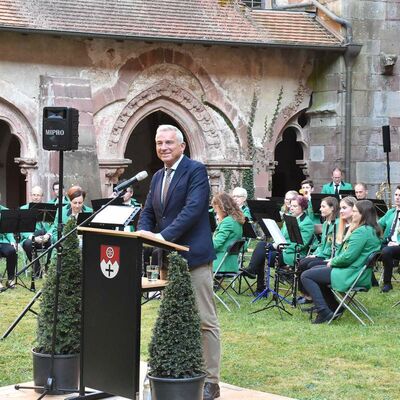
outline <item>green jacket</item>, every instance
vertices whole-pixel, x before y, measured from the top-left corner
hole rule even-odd
[[[378,221],[379,224],[384,232],[383,235],[383,239],[384,241],[388,239],[389,239],[389,237],[394,218],[395,218],[397,208],[392,208],[387,211],[384,216],[381,217]],[[398,231],[397,233],[397,239],[399,243],[400,241],[400,236]]]
[[[333,182],[331,181],[332,182],[323,185],[321,192],[323,194],[335,194],[335,188]],[[339,189],[339,193],[342,190],[352,190],[353,188],[351,184],[352,183],[348,183],[341,181]]]
[[[349,289],[361,269],[365,264],[370,254],[380,250],[381,242],[374,229],[370,226],[362,225],[352,232],[350,236],[345,240],[339,248],[335,256],[331,261],[332,272],[331,273],[331,284],[334,289],[343,292]],[[371,286],[372,269],[367,269],[359,281],[359,285],[369,289]]]
[[[215,272],[229,246],[237,240],[241,239],[243,234],[243,230],[242,225],[238,222],[231,216],[227,216],[219,223],[213,235],[213,245],[216,252],[217,259],[213,261],[213,271]],[[234,255],[227,257],[219,271],[222,272],[237,272],[239,267],[238,262],[238,257]]]
[[[35,226],[35,231],[39,231],[41,230],[45,232],[49,232],[47,231],[51,228],[51,224],[46,222],[38,221]],[[22,232],[21,235],[21,244],[26,240],[32,237],[33,236],[33,232]],[[29,203],[20,207],[21,210],[25,210],[29,209]]]
[[[299,217],[297,219],[300,231],[304,244],[299,246],[298,249],[300,253],[300,257],[305,257],[314,234],[314,225],[312,221],[306,213],[304,213]],[[294,266],[295,260],[295,248],[296,244],[290,242],[290,238],[285,223],[284,223],[281,230],[283,235],[288,243],[290,243],[290,246],[284,248],[283,255],[283,260],[286,265]]]
[[[15,239],[13,234],[11,233],[0,233],[0,244],[8,244],[15,243]],[[0,206],[0,211],[4,210],[8,210],[9,209],[1,205]],[[0,219],[1,217],[1,212],[0,214]]]
[[[52,237],[52,241],[54,244],[57,240],[57,236],[58,214],[58,209],[55,216],[54,222],[51,226],[48,232]],[[62,207],[62,224],[65,226],[71,215],[71,204],[67,204]],[[85,205],[83,205],[82,212],[93,212],[92,208]]]
[[[248,206],[244,205],[241,208],[241,210],[246,218],[250,221],[252,221],[252,218],[250,210]]]
[[[322,226],[322,230],[321,241],[317,248],[313,254],[318,257],[325,259],[331,258],[332,252],[332,245],[335,242],[334,237],[334,229],[335,231],[335,236],[338,228],[338,219],[333,223],[329,223],[325,221]]]

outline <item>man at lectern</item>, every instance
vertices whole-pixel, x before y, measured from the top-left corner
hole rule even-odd
[[[219,380],[220,362],[220,349],[219,326],[213,294],[212,262],[215,258],[209,221],[208,212],[209,194],[210,190],[206,168],[202,163],[190,159],[184,155],[185,144],[182,132],[173,125],[160,125],[157,130],[155,141],[157,155],[165,167],[156,172],[152,179],[150,189],[138,223],[138,229],[178,244],[188,246],[190,251],[181,253],[183,257],[187,259],[200,315],[202,326],[203,348],[203,356],[207,375],[204,390],[204,400],[212,400],[220,396]]]

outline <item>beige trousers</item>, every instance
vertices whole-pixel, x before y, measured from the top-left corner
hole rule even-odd
[[[203,356],[206,374],[206,382],[218,383],[220,372],[220,358],[221,354],[220,341],[220,330],[217,316],[216,307],[214,300],[213,289],[212,262],[198,266],[190,271],[192,284],[194,289],[196,300],[198,306],[201,322],[203,349]]]

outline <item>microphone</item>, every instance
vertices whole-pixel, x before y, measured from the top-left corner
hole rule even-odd
[[[133,177],[121,183],[114,188],[114,192],[118,192],[124,190],[135,182],[141,181],[147,178],[149,176],[148,175],[147,171],[141,171]]]

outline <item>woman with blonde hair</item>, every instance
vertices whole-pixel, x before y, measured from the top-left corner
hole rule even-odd
[[[354,205],[352,211],[352,221],[334,257],[330,260],[326,266],[316,267],[304,272],[300,278],[305,289],[311,296],[318,314],[316,319],[312,322],[317,324],[327,322],[331,319],[338,305],[334,295],[329,288],[329,284],[333,289],[343,292],[347,291],[351,286],[370,255],[372,253],[380,250],[380,241],[381,229],[377,222],[377,218],[376,211],[372,202],[368,200],[360,200]],[[370,268],[364,271],[357,285],[369,289],[371,285],[372,272]]]
[[[227,249],[237,240],[241,239],[243,234],[243,225],[245,221],[244,215],[235,201],[229,194],[223,192],[214,196],[211,203],[216,214],[217,220],[217,227],[213,235],[213,245],[216,252],[217,258],[213,263],[213,268],[214,272],[220,263]],[[238,272],[238,263],[237,256],[228,256],[219,270],[221,272]]]

